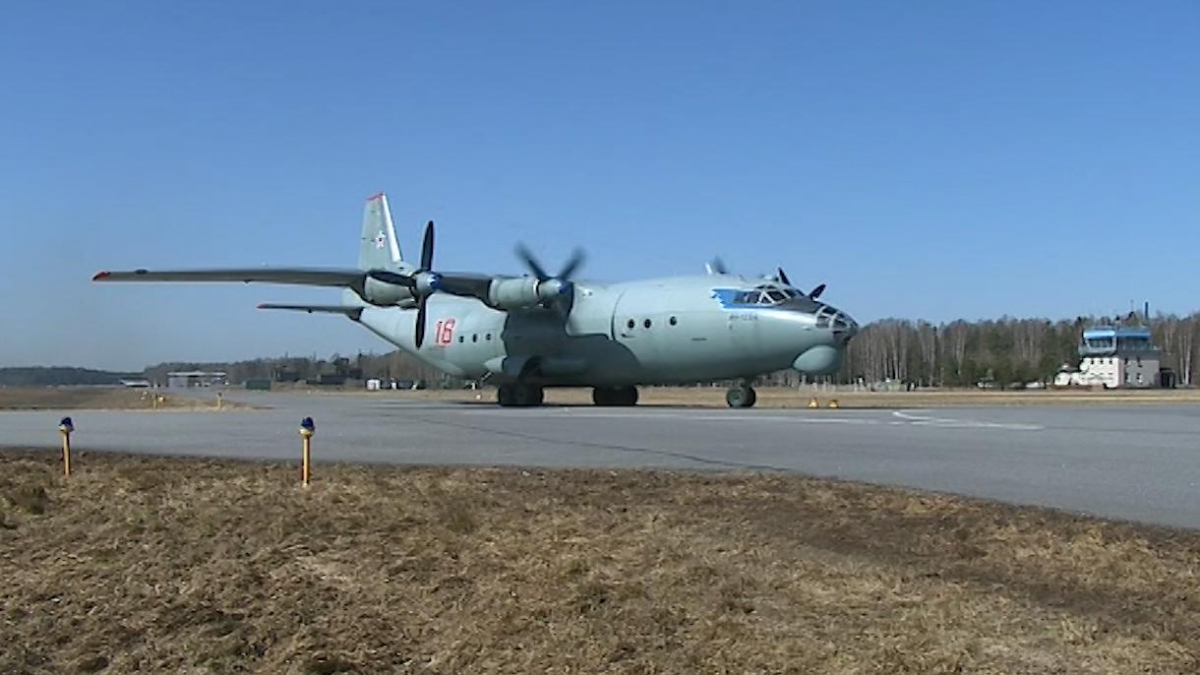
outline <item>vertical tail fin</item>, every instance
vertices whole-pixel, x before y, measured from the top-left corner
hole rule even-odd
[[[403,259],[396,236],[386,195],[382,192],[368,198],[364,212],[358,266],[361,270],[378,269],[394,269]]]

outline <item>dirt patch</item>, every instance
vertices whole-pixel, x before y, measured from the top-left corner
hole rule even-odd
[[[0,672],[375,673],[543,672],[610,673],[1195,673],[1200,666],[1200,533],[1139,526],[945,496],[788,476],[502,469],[444,469],[317,465],[313,487],[298,487],[298,466],[84,454],[64,482],[53,453],[0,452],[0,488],[6,528],[0,528]],[[38,493],[32,509],[10,495]]]
[[[0,388],[0,410],[156,410],[160,409],[183,410],[217,410],[218,406],[216,394],[204,396],[176,396],[155,390],[100,387],[68,387],[48,388]],[[220,410],[230,410],[246,408],[244,404],[222,399]]]

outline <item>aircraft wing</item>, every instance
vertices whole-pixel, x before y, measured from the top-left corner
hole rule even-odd
[[[439,289],[447,293],[458,296],[475,298],[488,303],[489,293],[493,280],[506,278],[488,275],[467,273],[452,272],[450,273],[439,273],[440,281]]]
[[[148,282],[252,282],[337,287],[361,288],[365,275],[364,271],[353,269],[325,268],[265,268],[180,270],[154,271],[143,269],[128,271],[102,271],[93,276],[93,281]]]
[[[309,313],[327,313],[342,314],[355,321],[359,320],[363,311],[364,307],[358,306],[334,305],[307,305],[265,303],[258,305],[258,309],[267,309],[297,311],[303,311]]]
[[[222,269],[102,271],[93,276],[93,281],[102,282],[230,282],[283,284],[350,288],[363,298],[365,291],[369,292],[367,281],[368,277],[382,283],[411,288],[417,283],[415,275],[408,275],[388,270],[364,270],[339,268],[278,268],[263,267]],[[498,309],[530,308],[542,305],[546,300],[536,294],[536,287],[528,285],[531,280],[526,277],[497,276],[459,272],[433,273],[418,271],[436,277],[436,290],[452,295],[473,298]],[[492,293],[494,284],[516,284],[527,296],[508,305],[493,304]]]

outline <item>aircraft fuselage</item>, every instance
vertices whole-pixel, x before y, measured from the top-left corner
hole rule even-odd
[[[846,343],[858,328],[843,312],[798,294],[774,305],[739,302],[739,294],[761,287],[763,282],[731,275],[704,275],[602,285],[577,282],[565,314],[541,308],[518,311],[497,311],[474,299],[441,294],[429,298],[426,339],[418,350],[414,341],[415,312],[394,308],[364,307],[360,323],[404,351],[449,374],[474,379],[492,377],[502,381],[522,381],[544,386],[620,386],[681,383],[750,377],[791,367],[813,375],[833,373],[840,365]]]

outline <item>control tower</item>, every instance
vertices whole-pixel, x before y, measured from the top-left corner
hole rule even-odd
[[[1151,344],[1151,331],[1144,327],[1120,327],[1104,326],[1087,329],[1083,333],[1079,353],[1081,357],[1079,373],[1084,379],[1102,385],[1106,388],[1145,388],[1158,387],[1162,351]]]

